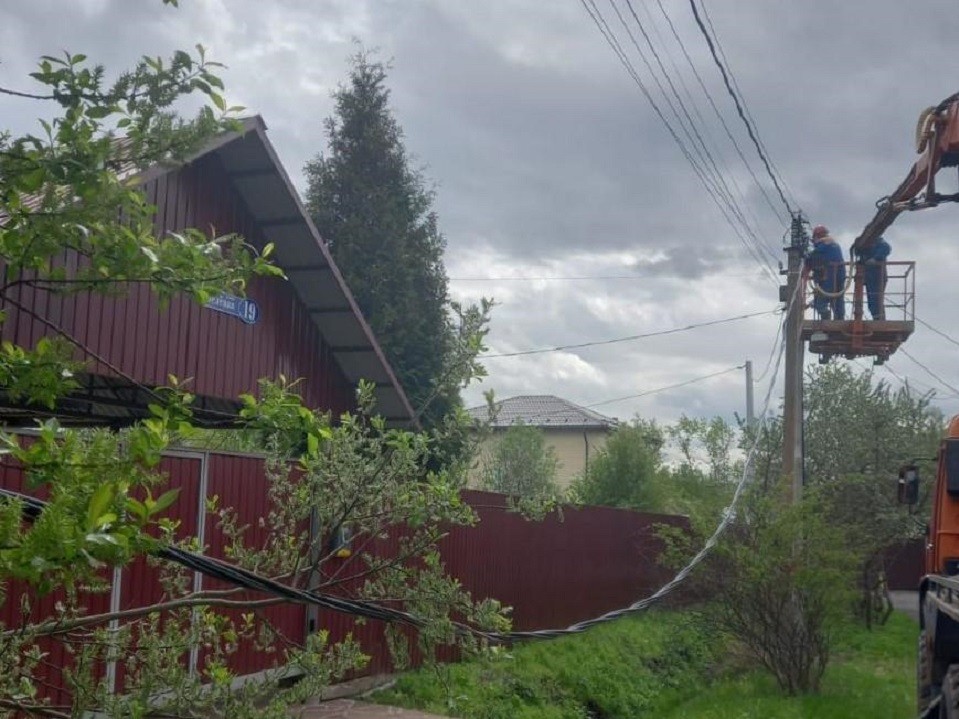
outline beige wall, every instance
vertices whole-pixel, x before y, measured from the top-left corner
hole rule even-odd
[[[604,446],[608,436],[608,431],[601,429],[543,429],[547,444],[552,447],[559,462],[556,477],[557,484],[562,488],[567,488],[573,480],[581,476],[585,470],[587,459],[587,445],[589,462],[593,460],[600,449]],[[481,445],[470,476],[469,486],[479,488],[483,464],[490,447],[496,442],[503,430],[498,430],[485,440]]]

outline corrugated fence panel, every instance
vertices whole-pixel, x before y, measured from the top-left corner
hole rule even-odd
[[[565,508],[562,519],[553,516],[535,523],[507,510],[504,495],[468,490],[463,497],[479,513],[480,521],[476,527],[452,527],[440,546],[445,569],[478,599],[493,597],[512,607],[516,629],[557,628],[628,604],[650,593],[671,575],[655,562],[663,546],[655,535],[656,525],[688,526],[685,518],[600,507]],[[268,531],[260,522],[270,511],[268,484],[261,458],[213,453],[207,456],[205,479],[201,459],[190,456],[165,457],[161,468],[169,477],[169,485],[182,491],[170,514],[180,520],[180,536],[195,536],[199,529],[200,494],[205,480],[206,497],[218,497],[218,507],[235,507],[240,525],[246,527],[242,543],[253,548],[264,541]],[[331,612],[309,613],[311,630],[328,630],[331,643],[352,635],[371,658],[366,674],[391,670],[381,623],[371,621],[358,627],[351,617]],[[123,571],[120,608],[148,605],[163,598],[156,569],[139,559]],[[265,621],[291,643],[301,644],[308,629],[308,611],[302,606],[286,604],[257,609],[258,621]],[[256,651],[248,642],[241,642],[230,658],[231,669],[241,675],[254,673],[282,662],[282,641],[273,652]],[[207,514],[203,531],[204,550],[212,556],[230,559],[229,543],[215,515]],[[364,548],[382,556],[396,555],[398,531]],[[332,560],[325,568],[326,575],[350,576],[362,567],[350,560]],[[6,601],[0,611],[0,618],[9,627],[22,622],[15,602]],[[0,474],[3,486],[20,490],[23,481],[16,469],[4,468]],[[49,696],[59,702],[68,697],[56,675],[50,674]],[[90,598],[90,611],[103,612],[109,608],[109,595],[98,595]],[[35,604],[33,618],[51,615],[53,598]],[[230,598],[253,601],[264,599],[263,595],[238,593]],[[227,586],[203,577],[203,589],[221,589]],[[62,652],[49,657],[52,666],[70,661]],[[348,595],[355,583],[336,589]],[[198,666],[203,669],[205,657],[201,653]]]
[[[268,536],[268,528],[260,522],[266,519],[270,509],[267,484],[261,458],[213,454],[209,456],[207,497],[217,497],[219,507],[236,509],[238,525],[245,528],[241,543],[248,547],[264,546]],[[231,669],[241,675],[251,674],[277,665],[283,661],[282,647],[288,643],[298,645],[303,643],[306,631],[306,608],[301,605],[284,604],[253,610],[259,623],[265,623],[283,638],[276,643],[275,651],[267,652],[257,651],[249,640],[241,641],[230,661]],[[228,550],[229,541],[213,515],[208,517],[205,535],[206,552],[211,556],[231,560]],[[223,589],[229,586],[208,578],[203,578],[203,589]],[[263,600],[265,596],[248,593],[238,595],[235,599]],[[239,621],[242,610],[224,612]],[[201,656],[200,664],[201,670],[206,656]]]
[[[0,604],[0,624],[4,628],[14,628],[41,622],[56,616],[56,604],[66,599],[63,590],[57,590],[41,596],[21,582],[8,582],[3,588],[3,600]],[[44,638],[38,643],[43,654],[38,674],[40,694],[55,706],[69,711],[71,693],[65,681],[64,670],[73,666],[73,657],[64,642]],[[32,492],[26,485],[24,474],[20,468],[3,462],[0,466],[0,486],[44,499],[47,495],[43,488]],[[109,611],[110,601],[110,592],[85,593],[79,594],[80,604],[88,615],[100,614]],[[21,605],[21,597],[28,599]],[[104,670],[101,666],[99,674]]]
[[[540,522],[532,522],[506,509],[503,495],[468,490],[463,497],[481,516],[478,527],[454,527],[440,545],[446,568],[478,599],[491,597],[513,607],[514,627],[522,630],[562,626],[626,605],[651,592],[671,575],[655,561],[663,546],[655,534],[656,524],[687,526],[684,518],[603,507],[565,508],[561,519],[553,515]]]

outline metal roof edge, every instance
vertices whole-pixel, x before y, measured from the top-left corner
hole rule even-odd
[[[306,223],[308,229],[339,287],[388,377],[411,421],[415,427],[419,428],[419,420],[406,394],[384,354],[333,258],[325,242],[315,226],[266,133],[266,124],[258,114],[243,121],[247,130],[241,134],[236,134],[226,142],[221,143],[208,151],[213,151],[233,140],[238,139],[252,132],[259,138],[286,189]]]

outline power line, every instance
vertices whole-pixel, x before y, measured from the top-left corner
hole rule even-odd
[[[936,395],[939,391],[937,388],[929,384],[904,375],[896,371],[887,360],[883,363],[882,367],[900,382],[907,390],[911,390],[911,385],[916,385],[919,391],[923,386],[927,388],[923,391],[923,395]],[[937,399],[953,399],[959,395],[938,395]]]
[[[734,88],[742,101],[747,117],[755,129],[757,125],[746,100],[745,94],[740,87],[732,67],[725,53],[720,39],[711,19],[706,2],[700,0],[700,6],[718,50],[728,72]],[[794,204],[798,204],[795,196],[773,159],[769,157],[770,164],[780,180],[787,194]],[[762,149],[769,156],[768,150],[757,130],[757,138]]]
[[[638,73],[607,22],[593,0],[579,0],[627,73],[640,90],[702,183],[707,192],[723,216],[754,260],[762,267],[771,281],[778,286],[778,281],[774,272],[752,248],[740,229],[732,219],[704,173],[682,139],[670,123]]]
[[[713,148],[717,159],[723,168],[731,170],[722,151],[722,143],[718,142],[714,136],[710,125],[700,108],[697,100],[686,81],[685,74],[680,68],[672,51],[669,42],[660,28],[660,24],[649,7],[648,1],[639,3],[652,30],[669,61],[678,83],[692,110],[702,127],[704,137]],[[730,171],[727,178],[735,192],[735,196],[756,229],[761,232],[762,224],[753,209],[752,204],[737,179],[737,173]],[[770,251],[766,242],[761,242],[762,249],[770,254],[774,262],[778,261],[778,256],[775,251]],[[777,216],[777,224],[782,220],[774,209]],[[690,64],[695,74],[695,65]]]
[[[643,397],[686,386],[743,369],[746,366],[742,364],[709,374],[697,377],[681,382],[649,390],[635,394],[618,397],[584,405],[585,407],[590,408]]]
[[[959,341],[958,341],[943,331],[934,327],[925,321],[914,315],[914,319],[931,331],[955,345],[959,347]]]
[[[427,622],[418,615],[366,600],[354,600],[307,589],[295,588],[224,561],[171,546],[165,546],[156,551],[156,557],[176,563],[207,576],[241,587],[270,595],[294,603],[318,606],[341,613],[423,628]],[[452,622],[456,634],[480,636],[497,643],[525,640],[544,640],[583,632],[592,627],[647,609],[678,587],[709,554],[736,517],[736,507],[751,476],[751,466],[766,423],[768,410],[784,352],[784,342],[781,342],[775,371],[767,390],[755,438],[747,454],[742,473],[729,504],[724,510],[717,527],[694,557],[669,581],[652,594],[625,607],[561,628],[503,633],[483,631],[459,621]],[[21,502],[24,520],[34,521],[46,507],[47,503],[20,493],[0,488],[0,497]]]
[[[501,276],[479,277],[448,277],[449,281],[463,282],[518,281],[571,281],[608,280],[641,280],[645,282],[658,279],[669,280],[677,279],[673,276],[659,275],[646,275],[635,274],[631,275],[557,276]],[[738,277],[742,278],[758,276],[759,272],[737,273],[720,272],[723,277]]]
[[[911,355],[908,351],[901,347],[899,351],[912,361],[943,386],[945,387],[955,394],[959,396],[959,390],[943,379],[924,364]]]
[[[766,154],[754,130],[753,124],[749,120],[737,94],[734,90],[726,69],[719,57],[712,38],[704,25],[699,13],[695,0],[689,0],[696,22],[708,45],[714,61],[721,73],[728,93],[734,102],[738,113],[746,127],[748,135],[753,143],[780,198],[790,215],[795,214],[785,194]]]
[[[681,117],[649,63],[624,18],[613,0],[609,0],[611,5],[633,44],[660,90],[673,113],[696,152],[705,171],[710,177],[717,192],[746,231],[752,238],[756,247],[762,251],[769,252],[768,247],[760,240],[747,220],[743,210],[731,189],[691,115],[650,36],[635,10],[632,0],[625,0],[626,5],[656,62],[658,67],[681,111]],[[771,254],[774,263],[777,256]],[[688,123],[689,130],[685,129]]]
[[[673,22],[661,0],[656,0],[657,4],[695,77],[726,134],[751,177],[760,191],[767,205],[778,220],[783,221],[783,217],[764,186],[760,181],[727,123],[713,96],[699,72]]]
[[[497,358],[503,358],[548,353],[597,346],[613,344],[679,333],[700,328],[724,324],[779,312],[778,309],[756,312],[669,329],[617,338],[552,347],[486,355],[482,356],[482,360]]]

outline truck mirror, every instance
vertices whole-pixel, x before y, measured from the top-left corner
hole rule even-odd
[[[901,504],[914,505],[918,502],[919,486],[919,469],[914,465],[906,465],[901,468],[899,472],[897,487],[898,502]]]

